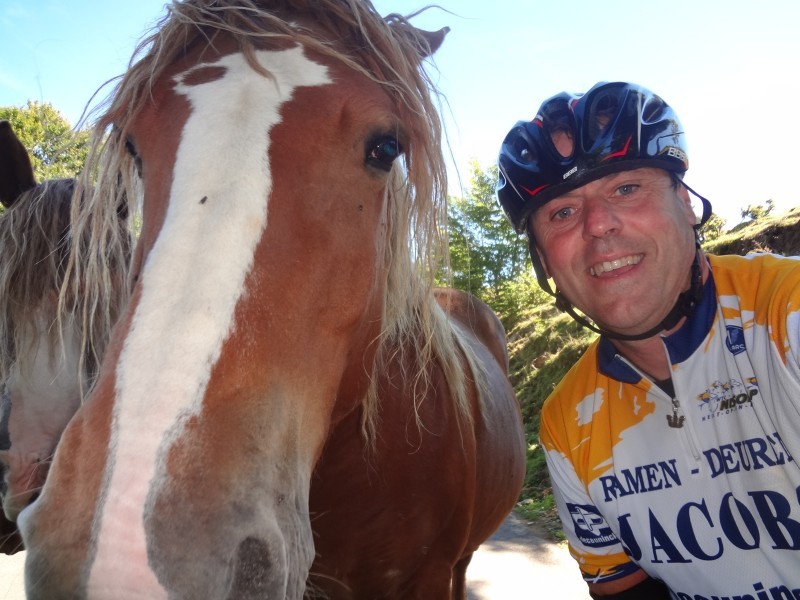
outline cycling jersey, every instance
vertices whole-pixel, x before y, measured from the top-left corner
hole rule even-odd
[[[673,597],[682,600],[800,600],[800,311],[800,260],[763,254],[750,256],[707,256],[711,267],[702,299],[693,314],[677,332],[661,338],[672,369],[673,398],[619,354],[608,340],[600,336],[552,393],[542,408],[540,437],[546,456],[557,506],[572,553],[587,581],[604,583],[641,569],[666,583]]]

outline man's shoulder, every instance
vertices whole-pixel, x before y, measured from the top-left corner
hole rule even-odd
[[[744,256],[734,255],[712,255],[708,256],[718,296],[736,295],[741,296],[758,293],[763,298],[765,290],[772,290],[776,292],[782,288],[788,291],[795,290],[800,291],[800,257],[788,257],[765,253],[755,253]]]
[[[764,271],[768,272],[800,269],[800,256],[784,256],[777,254],[759,252],[745,255],[724,255],[706,254],[713,272],[727,272],[745,274],[752,272]]]
[[[599,338],[590,344],[583,354],[562,378],[544,402],[543,411],[547,408],[552,410],[566,402],[576,403],[587,394],[592,393],[596,386],[597,377],[599,373],[598,366],[598,350]]]

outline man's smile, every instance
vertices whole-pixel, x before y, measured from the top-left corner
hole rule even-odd
[[[604,273],[608,273],[626,266],[638,264],[642,259],[644,255],[642,254],[637,254],[621,257],[611,261],[604,261],[596,264],[590,268],[590,274],[596,277],[600,276]]]

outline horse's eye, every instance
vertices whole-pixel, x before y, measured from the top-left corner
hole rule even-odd
[[[367,164],[388,172],[390,170],[393,163],[404,151],[396,138],[389,136],[383,136],[376,139],[368,145],[366,160]]]

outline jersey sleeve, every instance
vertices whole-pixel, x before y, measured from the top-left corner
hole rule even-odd
[[[638,566],[631,561],[620,542],[589,496],[585,488],[578,478],[572,465],[563,453],[554,448],[551,443],[542,440],[557,509],[569,547],[570,553],[577,562],[585,581],[592,583],[612,581],[638,570]]]

